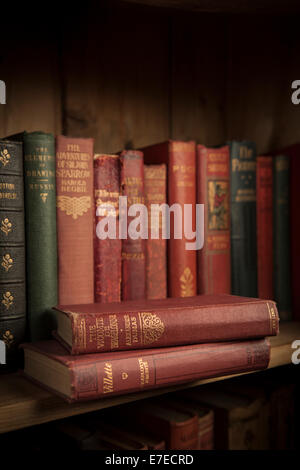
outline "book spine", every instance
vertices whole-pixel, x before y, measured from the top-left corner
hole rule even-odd
[[[274,235],[274,297],[278,305],[279,314],[282,320],[289,320],[292,318],[291,311],[291,286],[290,263],[290,231],[289,192],[289,158],[284,155],[275,156],[274,163],[274,227],[273,231]]]
[[[125,227],[126,235],[122,240],[122,300],[129,300],[142,299],[146,297],[146,274],[145,251],[145,239],[139,238],[134,238],[130,232],[130,225],[136,217],[126,214],[127,218],[127,223]],[[133,151],[130,150],[122,152],[120,156],[121,168],[121,188],[122,196],[127,197],[127,208],[129,212],[131,205],[144,204],[144,172],[143,153],[139,151]],[[120,216],[123,218],[122,210]]]
[[[163,221],[159,211],[152,209],[152,205],[157,205],[166,204],[166,164],[160,165],[144,165],[145,202],[148,212],[148,238],[146,244],[146,295],[148,299],[167,298],[167,260],[166,251],[167,247],[166,240],[162,238],[163,231],[162,226]]]
[[[115,155],[95,155],[94,160],[94,189],[96,213],[96,229],[94,261],[95,281],[95,302],[113,302],[121,300],[122,242],[118,237],[119,214],[120,179],[119,156]],[[101,234],[106,236],[107,224],[112,222],[114,223],[115,231],[115,238],[100,238]]]
[[[191,209],[189,216],[185,215],[186,221],[191,224],[194,231],[196,227],[195,221],[196,217],[196,151],[194,142],[185,142],[169,141],[169,148],[168,189],[168,200],[169,206],[176,204],[180,205],[183,213],[188,204]],[[181,240],[174,237],[174,225],[171,221],[170,240],[168,246],[169,263],[168,268],[168,281],[169,295],[172,297],[187,297],[197,295],[196,251],[192,249],[187,249],[186,243],[191,243],[192,240],[187,238],[186,234],[182,234]]]
[[[232,294],[250,297],[257,297],[257,262],[256,233],[256,151],[254,143],[245,141],[241,142],[232,141],[231,144],[231,257],[232,279]]]
[[[171,421],[167,421],[151,413],[151,407],[149,412],[141,410],[141,416],[142,420],[141,425],[143,424],[148,430],[157,435],[165,441],[167,450],[198,450],[198,417],[195,415],[186,419],[186,420],[179,423]]]
[[[25,276],[25,244],[24,209],[23,164],[22,143],[0,140],[0,340],[5,343],[6,355],[5,361],[7,365],[6,369],[10,367],[15,367],[18,356],[17,352],[19,343],[24,342],[26,322],[26,299]]]
[[[111,314],[95,315],[81,314],[69,312],[72,325],[72,354],[82,354],[86,353],[149,348],[185,344],[190,344],[250,338],[277,335],[279,321],[275,302],[262,301],[251,304],[238,304],[229,306],[189,308],[184,310],[176,308],[162,309],[144,312],[131,312]]]
[[[270,359],[270,345],[266,339],[247,341],[200,345],[171,348],[156,351],[152,350],[137,351],[136,355],[122,356],[113,355],[102,359],[100,354],[96,360],[94,355],[91,361],[87,358],[82,364],[75,361],[69,362],[72,373],[71,393],[70,401],[84,401],[102,397],[106,397],[161,387],[169,385],[189,382],[195,380],[263,369],[267,367]]]
[[[55,327],[55,317],[51,308],[57,304],[57,246],[56,223],[56,195],[55,172],[55,141],[53,135],[40,132],[31,133],[24,133],[24,170],[25,204],[26,251],[27,255],[27,306],[30,337],[32,341],[51,338],[51,332]]]
[[[59,303],[67,303],[71,304],[82,303],[94,303],[94,206],[93,183],[93,139],[79,138],[71,138],[58,135],[56,145],[56,173],[57,195],[57,220],[58,242],[58,289]]]
[[[197,179],[198,185],[198,195],[197,202],[204,205],[205,217],[204,228],[205,232],[204,241],[204,247],[198,251],[198,294],[206,294],[231,293],[231,273],[230,250],[230,211],[229,206],[230,192],[229,169],[229,147],[225,146],[221,148],[207,148],[199,144],[197,150],[198,166],[198,175]]]
[[[199,416],[198,421],[198,450],[214,450],[214,414],[212,410],[206,412],[203,416]]]
[[[258,288],[258,297],[266,299],[273,299],[273,161],[272,157],[258,157],[257,162],[257,173],[256,177],[257,193],[257,246]]]

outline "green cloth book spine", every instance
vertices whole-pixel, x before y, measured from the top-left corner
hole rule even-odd
[[[274,296],[277,303],[280,317],[281,320],[292,320],[291,301],[291,271],[290,248],[290,226],[289,195],[289,178],[290,174],[289,165],[289,157],[282,155],[274,157],[273,186],[273,206],[274,210],[273,219],[274,253]]]
[[[18,366],[18,345],[24,341],[26,325],[26,296],[25,273],[25,241],[24,216],[23,158],[22,143],[0,140],[0,341],[0,372],[5,372]]]
[[[232,277],[232,294],[249,297],[257,297],[257,253],[256,230],[256,147],[254,143],[249,141],[232,141],[230,144],[230,163],[231,169],[230,173],[231,183],[231,255]]]
[[[55,327],[55,316],[51,309],[57,304],[57,245],[56,222],[56,196],[55,173],[55,140],[53,135],[40,132],[25,133],[23,134],[24,150],[24,170],[25,204],[26,247],[27,263],[27,295],[28,315],[30,339],[34,341],[50,338],[51,332]]]

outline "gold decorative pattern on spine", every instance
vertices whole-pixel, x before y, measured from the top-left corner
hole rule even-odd
[[[194,276],[193,276],[190,268],[186,266],[183,273],[180,278],[181,286],[181,297],[186,297],[193,296],[194,294]]]
[[[40,196],[43,202],[44,203],[45,203],[47,199],[48,193],[40,193]]]
[[[270,324],[271,331],[272,333],[276,332],[277,328],[277,316],[274,307],[269,305],[269,303],[267,303],[268,311],[269,312]]]
[[[1,221],[1,230],[7,237],[8,233],[12,230],[12,223],[8,220],[10,219],[6,218],[5,219]]]
[[[12,304],[13,306],[13,302],[14,298],[11,292],[7,291],[3,296],[2,304],[5,305],[5,306],[8,310]]]
[[[10,330],[8,330],[3,334],[2,338],[4,342],[8,348],[11,346],[14,341],[14,337]]]
[[[3,166],[6,166],[9,162],[11,157],[7,149],[3,149],[5,150],[2,150],[0,156],[0,160]]]
[[[1,266],[6,270],[4,271],[8,272],[10,268],[11,268],[13,264],[13,260],[8,253],[3,256]]]
[[[146,312],[139,313],[140,323],[142,330],[142,338],[143,344],[147,345],[157,341],[161,337],[164,332],[165,328],[163,321],[159,317],[158,315],[152,313]]]
[[[63,196],[57,196],[57,207],[63,211],[68,215],[72,216],[73,219],[77,219],[80,215],[81,216],[88,211],[91,207],[91,200],[90,196],[75,197]]]

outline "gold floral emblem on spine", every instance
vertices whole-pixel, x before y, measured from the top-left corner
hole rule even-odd
[[[41,193],[40,196],[43,202],[44,203],[45,203],[47,199],[48,193]]]
[[[75,197],[63,196],[57,196],[57,207],[63,211],[68,215],[72,216],[73,219],[77,219],[80,215],[81,216],[88,211],[91,207],[91,200],[90,196]]]
[[[4,268],[6,272],[8,272],[10,268],[11,268],[13,264],[13,260],[8,253],[4,255],[2,259],[2,263],[1,264],[3,268]]]
[[[10,330],[8,330],[3,334],[2,338],[4,342],[8,348],[11,346],[14,341],[14,337]]]
[[[161,337],[164,332],[165,328],[164,324],[160,318],[155,314],[147,312],[140,312],[139,315],[141,320],[142,336],[142,340],[144,345],[150,344],[156,341]]]
[[[6,218],[5,219],[1,221],[1,231],[5,233],[6,237],[8,234],[12,229],[12,223],[8,220],[10,219]]]
[[[14,298],[12,294],[8,291],[3,295],[3,297],[2,304],[5,305],[5,306],[8,310],[12,304],[13,306],[13,302]]]
[[[0,156],[0,160],[3,166],[6,166],[9,162],[11,157],[7,149],[3,149],[5,150],[2,150]]]
[[[186,267],[183,273],[180,278],[181,288],[181,297],[186,297],[193,296],[194,294],[194,277],[189,267]]]

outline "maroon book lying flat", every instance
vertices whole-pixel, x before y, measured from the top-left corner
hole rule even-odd
[[[67,348],[71,354],[79,354],[123,350],[150,348],[231,340],[255,338],[274,335],[278,334],[279,320],[276,305],[273,301],[227,295],[204,295],[186,298],[174,298],[133,301],[119,303],[58,306],[57,310],[58,328],[56,336]]]
[[[270,346],[268,340],[264,339],[259,340],[180,346],[172,348],[150,349],[75,356],[70,356],[63,347],[53,340],[27,344],[23,345],[25,353],[25,374],[32,380],[55,392],[70,402],[83,401],[157,388],[180,383],[185,383],[201,379],[267,368],[270,357]]]

